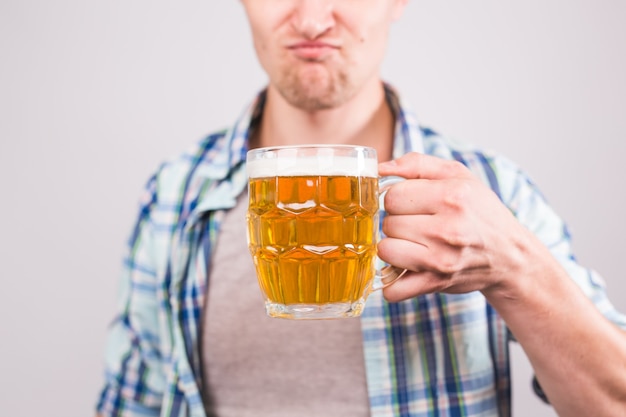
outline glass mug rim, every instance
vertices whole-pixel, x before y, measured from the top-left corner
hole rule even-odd
[[[359,145],[333,144],[306,144],[304,145],[286,145],[255,148],[247,151],[249,199],[247,218],[248,226],[248,243],[254,262],[260,286],[266,302],[266,311],[269,316],[296,319],[307,319],[357,317],[361,314],[367,298],[374,291],[388,286],[407,271],[388,265],[382,268],[376,267],[374,260],[378,259],[375,248],[380,239],[379,234],[381,205],[377,202],[390,186],[401,180],[379,177],[377,154],[375,148]],[[252,182],[271,178],[272,187],[278,186],[278,178],[299,177],[297,176],[327,178],[335,177],[354,178],[369,178],[374,181],[375,187],[370,193],[369,197],[362,197],[359,189],[357,198],[368,198],[377,200],[369,214],[372,230],[368,245],[373,246],[373,257],[364,271],[369,271],[358,296],[351,298],[347,307],[340,303],[290,303],[283,301],[284,305],[271,301],[277,297],[268,295],[268,285],[262,283],[260,262],[259,248],[265,248],[257,241],[254,250],[251,244],[251,234],[256,233],[257,238],[262,235],[254,222],[260,221],[259,216],[251,213],[253,200],[259,197],[253,195]],[[276,278],[275,287],[290,278],[282,275],[280,279]],[[296,239],[297,245],[306,246],[308,242],[301,242]],[[259,161],[259,166],[250,168],[255,161]],[[273,266],[274,270],[279,270],[279,266]],[[327,280],[335,279],[334,275]],[[282,204],[278,199],[276,204]]]
[[[247,154],[258,152],[258,153],[268,151],[286,149],[295,149],[318,148],[328,148],[347,149],[351,149],[355,150],[360,149],[376,152],[375,148],[368,146],[362,145],[340,144],[335,144],[316,143],[312,144],[283,145],[266,146],[264,147],[257,147],[247,150]]]

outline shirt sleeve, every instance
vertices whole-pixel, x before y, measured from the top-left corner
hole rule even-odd
[[[110,326],[105,351],[105,382],[97,407],[97,412],[103,416],[159,416],[165,383],[165,378],[162,364],[163,358],[159,348],[159,305],[157,297],[157,276],[154,264],[152,247],[154,230],[151,214],[156,200],[156,181],[154,177],[149,181],[143,196],[137,221],[127,247],[127,253],[124,261],[119,289],[117,313]]]
[[[534,183],[514,164],[505,158],[497,157],[491,159],[491,163],[498,179],[501,199],[511,210],[520,222],[535,234],[548,248],[569,274],[572,279],[605,317],[622,329],[626,329],[626,316],[616,310],[608,298],[605,283],[601,276],[595,271],[579,264],[573,252],[571,236],[565,223],[549,205]]]

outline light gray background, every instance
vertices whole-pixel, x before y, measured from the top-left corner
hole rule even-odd
[[[1,0],[0,5],[0,231],[0,266],[2,285],[0,296],[0,411],[6,416],[90,416],[101,381],[101,361],[106,324],[112,318],[123,246],[133,224],[140,188],[160,162],[189,146],[211,130],[229,124],[265,81],[253,55],[243,11],[237,1],[57,0]],[[626,3],[618,0],[529,0],[522,2],[447,0],[412,1],[402,21],[395,26],[383,75],[401,89],[424,123],[445,134],[499,150],[523,165],[571,227],[579,258],[605,275],[612,299],[623,312],[626,308],[622,263],[626,223],[622,215],[626,194],[623,183],[626,167],[622,161],[626,131]],[[529,388],[530,370],[519,348],[514,347],[514,407],[516,416],[551,416],[553,412],[533,398]]]

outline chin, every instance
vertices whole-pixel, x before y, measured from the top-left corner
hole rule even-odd
[[[338,107],[346,101],[341,94],[331,93],[323,91],[303,91],[295,89],[284,95],[285,99],[293,106],[303,110],[309,111],[326,110]]]
[[[340,74],[336,77],[328,77],[328,74],[316,74],[313,76],[287,77],[282,85],[278,85],[278,89],[281,94],[291,105],[300,109],[308,111],[325,110],[335,108],[346,102],[350,95],[348,85],[346,78]]]

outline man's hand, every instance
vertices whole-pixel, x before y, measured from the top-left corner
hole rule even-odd
[[[385,296],[389,301],[397,301],[432,292],[462,293],[490,289],[501,283],[504,277],[521,273],[521,269],[527,266],[524,255],[532,237],[501,202],[492,190],[483,184],[461,163],[416,153],[410,153],[397,160],[378,165],[380,176],[399,176],[408,179],[390,188],[385,197],[385,208],[388,214],[383,223],[383,231],[387,237],[379,243],[379,256],[390,264],[410,270],[405,276],[384,290]]]
[[[385,208],[388,214],[383,223],[383,230],[387,237],[378,244],[380,258],[396,266],[410,271],[383,291],[388,301],[398,301],[433,292],[460,293],[481,290],[489,303],[496,309],[527,354],[542,387],[559,415],[578,416],[626,416],[626,334],[604,318],[539,239],[520,223],[492,191],[471,174],[462,164],[416,153],[412,153],[392,162],[379,164],[380,176],[399,176],[408,179],[391,187],[385,197]]]

